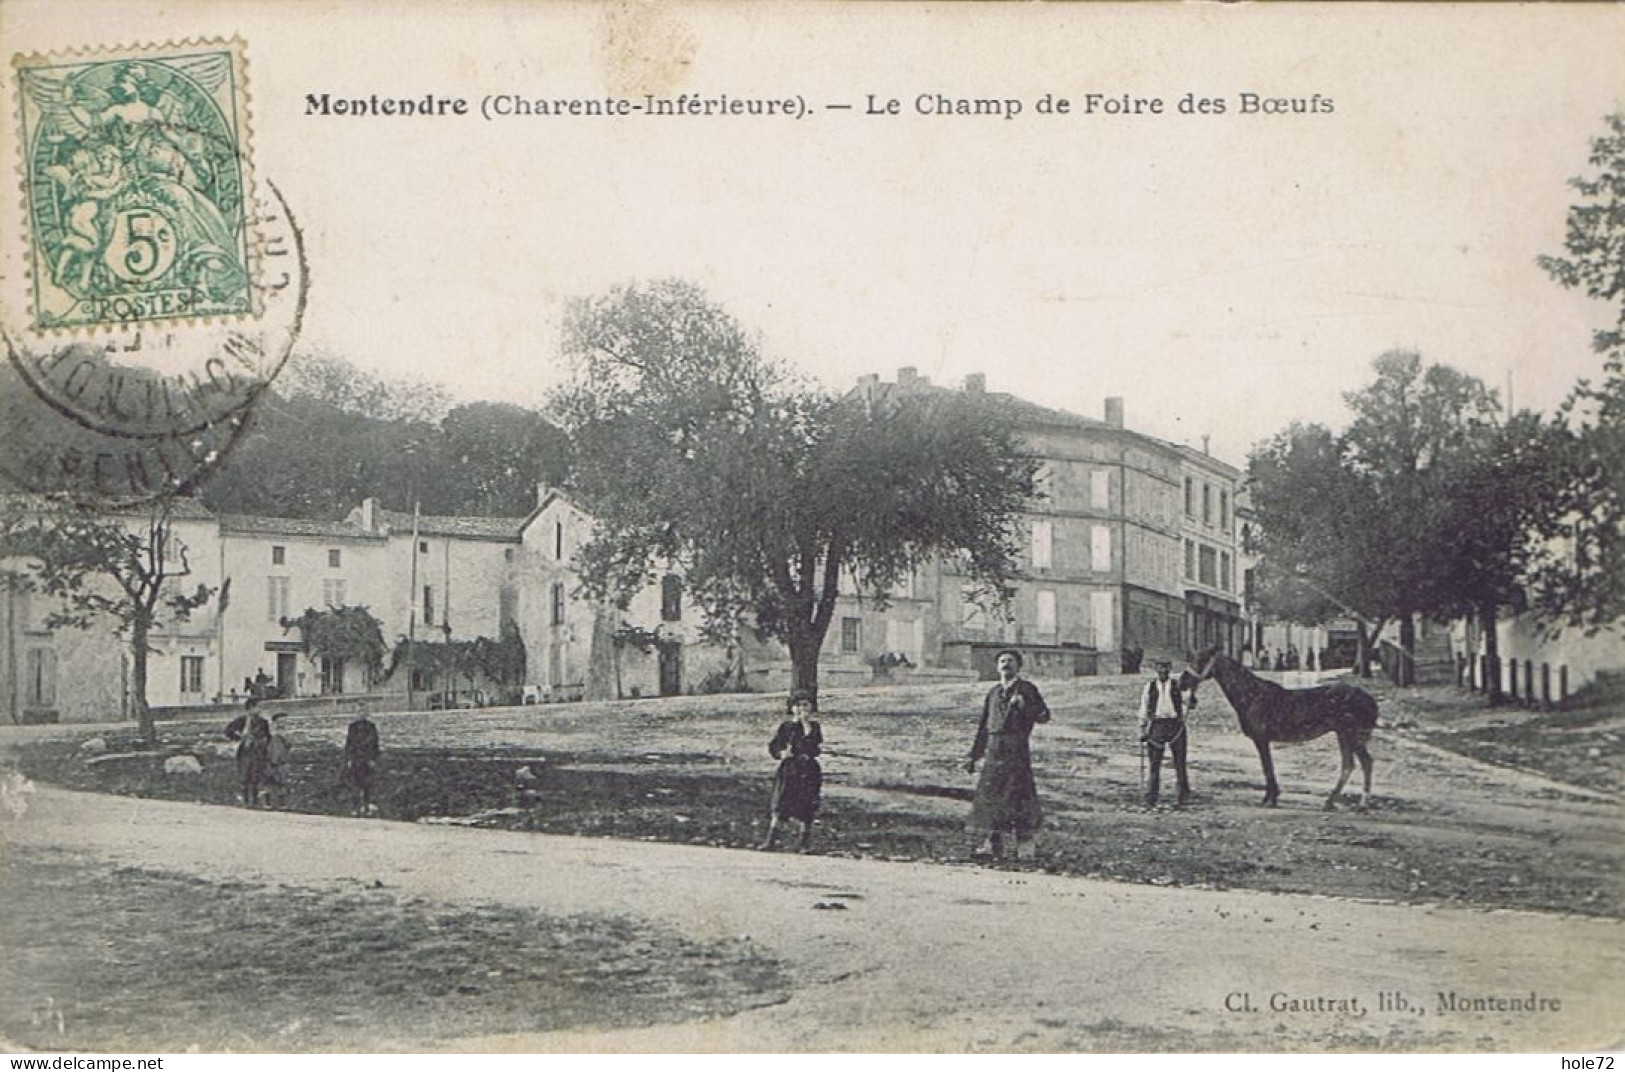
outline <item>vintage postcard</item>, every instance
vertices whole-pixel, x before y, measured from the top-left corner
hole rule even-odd
[[[1619,1051],[1625,982],[1625,614],[1619,562],[1625,11],[1616,5],[828,4],[6,0],[0,34],[0,1042],[7,1050],[142,1055],[194,1052],[1547,1052]]]

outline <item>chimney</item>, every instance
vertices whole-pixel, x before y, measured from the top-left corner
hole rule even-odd
[[[898,368],[897,374],[897,384],[901,387],[907,387],[912,386],[919,380],[917,368],[912,366]]]
[[[1124,400],[1120,397],[1107,397],[1105,401],[1105,423],[1111,427],[1124,428]]]
[[[964,381],[964,391],[968,394],[984,394],[986,389],[986,379],[984,373],[973,373],[966,375]]]
[[[367,497],[362,500],[360,511],[360,524],[363,530],[370,533],[378,531],[378,522],[377,513],[378,503],[375,497]]]
[[[1205,455],[1210,454],[1210,435],[1206,434],[1201,436],[1202,442],[1202,453]]]
[[[546,482],[538,482],[536,486],[536,508],[541,509],[545,504],[547,499],[552,492],[552,488]]]

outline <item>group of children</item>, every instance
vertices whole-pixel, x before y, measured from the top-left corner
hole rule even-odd
[[[226,740],[237,742],[236,759],[241,786],[241,803],[247,807],[282,807],[287,803],[289,746],[286,736],[276,731],[284,713],[278,712],[268,720],[260,710],[260,699],[252,697],[246,702],[244,712],[226,725]],[[373,798],[381,747],[377,726],[364,715],[350,722],[347,732],[340,781],[354,796],[354,815],[374,815],[378,810]]]

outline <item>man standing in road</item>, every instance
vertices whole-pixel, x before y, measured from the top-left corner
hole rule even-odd
[[[1156,677],[1146,684],[1140,707],[1140,739],[1147,752],[1150,772],[1144,800],[1149,807],[1159,802],[1160,772],[1165,745],[1171,750],[1178,784],[1178,804],[1183,805],[1189,801],[1190,791],[1187,769],[1187,738],[1185,721],[1186,701],[1179,684],[1170,679],[1171,664],[1165,657],[1155,660]],[[1194,692],[1189,701],[1194,706]]]
[[[997,654],[996,665],[1000,681],[986,695],[975,741],[965,770],[974,774],[978,760],[987,757],[975,793],[968,829],[984,835],[984,840],[974,855],[1002,857],[1004,833],[1015,833],[1017,859],[1031,859],[1037,854],[1033,839],[1042,819],[1031,763],[1029,737],[1034,725],[1050,721],[1050,712],[1036,686],[1019,676],[1024,659],[1018,651],[1006,650]]]

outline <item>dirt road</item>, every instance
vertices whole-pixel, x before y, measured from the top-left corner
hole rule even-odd
[[[362,883],[449,904],[518,906],[560,915],[607,913],[651,921],[700,939],[743,936],[784,963],[795,982],[788,1002],[716,1020],[637,1030],[449,1039],[447,1048],[506,1050],[1082,1050],[1213,1049],[1592,1050],[1621,1045],[1617,998],[1625,981],[1625,934],[1619,921],[1550,914],[1417,907],[1302,895],[1165,888],[981,868],[791,855],[274,813],[40,789],[10,797],[27,805],[21,816],[0,812],[4,845],[66,852],[102,861],[268,885],[315,886]]]

